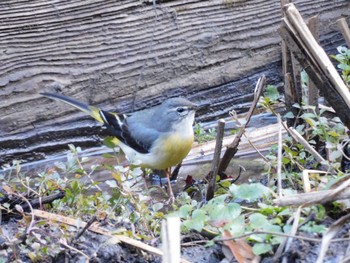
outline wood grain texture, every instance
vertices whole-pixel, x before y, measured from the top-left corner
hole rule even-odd
[[[252,91],[260,74],[265,73],[269,83],[281,83],[280,64],[280,39],[276,31],[280,21],[280,10],[279,1],[269,0],[206,0],[195,0],[163,1],[154,6],[153,1],[111,0],[79,1],[57,0],[12,0],[0,2],[0,164],[15,158],[35,159],[44,157],[45,152],[51,152],[66,148],[67,143],[74,143],[85,146],[100,143],[97,134],[104,134],[98,124],[67,106],[40,96],[41,91],[60,92],[85,102],[124,112],[138,110],[158,103],[166,97],[185,96],[196,102],[211,104],[211,108],[199,112],[199,120],[203,121],[221,116],[232,109],[240,110],[248,108],[252,98]],[[322,24],[321,37],[326,45],[334,46],[343,42],[340,34],[336,33],[336,19],[343,15],[349,17],[348,0],[297,0],[296,5],[306,18],[319,13]]]

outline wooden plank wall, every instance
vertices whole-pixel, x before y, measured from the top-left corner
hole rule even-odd
[[[68,148],[67,143],[88,146],[99,144],[100,139],[96,134],[103,133],[98,125],[89,118],[67,106],[40,96],[41,91],[59,92],[89,103],[124,112],[138,110],[158,103],[166,97],[183,96],[200,103],[210,103],[212,107],[199,113],[199,120],[204,121],[226,114],[231,109],[241,110],[249,106],[255,82],[261,73],[265,73],[269,83],[281,83],[280,54],[280,39],[276,31],[280,22],[280,0],[193,0],[161,1],[155,5],[152,0],[94,0],[71,1],[65,0],[11,0],[0,2],[0,165],[15,158],[30,160],[44,158],[45,154]],[[326,45],[333,47],[343,42],[340,34],[336,32],[336,19],[343,15],[349,19],[348,0],[299,0],[294,2],[306,18],[319,13],[322,21],[321,34]]]

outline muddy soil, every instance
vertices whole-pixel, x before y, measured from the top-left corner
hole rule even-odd
[[[161,262],[161,257],[156,255],[150,254],[132,246],[121,243],[117,244],[105,236],[86,231],[80,238],[68,244],[89,257],[89,262],[96,263],[113,262],[144,263],[149,262],[156,263]],[[11,220],[1,224],[1,229],[3,234],[0,238],[0,262],[32,262],[28,256],[28,252],[34,247],[30,238],[23,240],[21,244],[10,246],[8,241],[5,236],[11,235],[13,239],[18,238],[17,234],[22,225],[21,220]],[[222,244],[216,244],[213,246],[196,245],[182,248],[182,257],[190,262],[197,263],[212,263],[227,262],[222,251]],[[311,242],[303,240],[294,240],[288,252],[284,254],[288,262],[303,263],[311,263],[315,262],[318,256],[320,243]],[[87,262],[85,256],[71,249],[62,246],[58,250],[56,244],[52,244],[52,251],[46,256],[41,258],[38,262]],[[328,250],[325,262],[340,262],[345,255],[349,243],[345,241],[341,242],[332,242]],[[194,241],[200,238],[205,239],[198,234],[193,233],[185,236],[182,240],[183,243]],[[350,228],[349,222],[338,234],[335,238],[340,238],[346,236]],[[51,229],[41,229],[41,236],[47,235],[53,237],[57,234]],[[266,263],[275,262],[272,255],[267,255],[263,257],[261,262]],[[158,237],[157,239],[144,242],[156,247],[160,247],[160,241]],[[335,220],[327,218],[324,223],[328,226]],[[309,237],[320,238],[320,236],[310,234]]]

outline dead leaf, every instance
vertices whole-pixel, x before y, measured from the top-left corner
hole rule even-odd
[[[7,194],[10,195],[14,193],[12,189],[7,185],[4,183],[2,184],[2,188],[5,192],[6,191]]]
[[[260,257],[255,255],[252,250],[252,247],[243,239],[232,240],[234,239],[230,240],[223,241],[224,245],[227,246],[235,258],[239,263],[256,263],[260,262]],[[224,238],[233,238],[230,232],[226,230],[225,230],[222,236]]]

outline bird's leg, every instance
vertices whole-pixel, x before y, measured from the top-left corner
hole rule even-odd
[[[149,193],[149,190],[146,177],[147,174],[146,169],[143,168],[142,170],[143,174],[142,176],[144,181],[144,185],[147,193]]]
[[[169,190],[168,188],[169,200],[169,204],[173,204],[175,201],[174,193],[173,192],[170,179],[171,179],[171,168],[167,168],[166,171],[166,173],[168,185]]]

